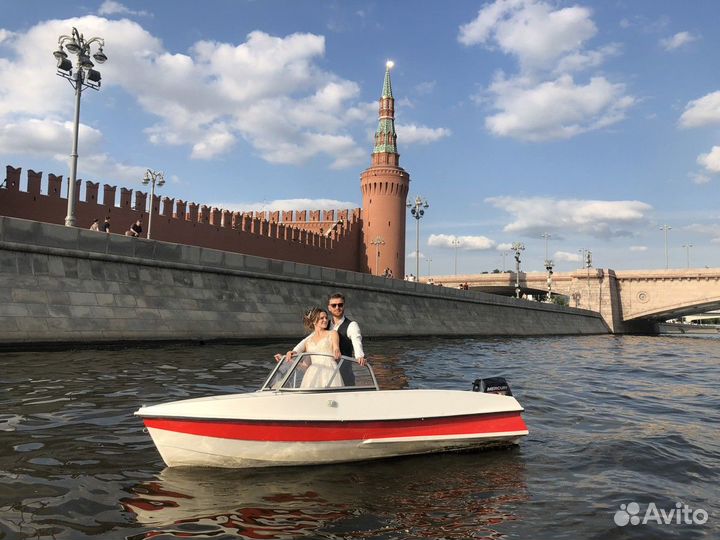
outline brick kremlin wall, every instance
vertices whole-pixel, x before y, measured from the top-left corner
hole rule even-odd
[[[163,241],[353,271],[364,271],[368,263],[362,259],[360,245],[362,238],[361,210],[319,211],[235,212],[166,197],[155,196],[153,201],[152,238]],[[6,166],[5,186],[0,191],[0,215],[62,225],[67,213],[67,198],[61,194],[67,191],[67,182],[63,182],[63,177],[49,174],[44,184],[43,172],[27,171],[27,189],[21,189],[22,169]],[[141,216],[145,233],[148,225],[147,204],[148,193],[121,188],[118,202],[116,186],[104,185],[100,202],[100,183],[85,181],[85,194],[81,194],[82,180],[77,180],[76,225],[87,230],[94,219],[110,217],[111,233],[122,234]]]

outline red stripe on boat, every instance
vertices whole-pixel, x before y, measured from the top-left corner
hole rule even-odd
[[[261,441],[324,441],[357,440],[397,437],[438,436],[526,431],[527,428],[519,412],[501,413],[452,417],[405,420],[328,422],[298,421],[294,422],[274,421],[266,421],[178,420],[162,418],[144,418],[145,427],[215,438]]]

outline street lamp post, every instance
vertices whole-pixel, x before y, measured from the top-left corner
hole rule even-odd
[[[431,275],[431,271],[430,271],[432,259],[431,257],[427,257],[426,262],[427,260],[427,273],[429,277]]]
[[[379,268],[380,250],[380,246],[385,244],[384,240],[379,236],[372,241],[371,240],[371,244],[376,246],[376,255],[375,274],[379,276]]]
[[[548,241],[551,236],[549,233],[546,232],[541,235],[541,237],[545,239],[545,259],[547,262],[548,258]]]
[[[515,253],[516,268],[515,281],[515,288],[516,298],[520,298],[521,288],[520,290],[519,280],[520,264],[521,260],[520,257],[520,253],[526,248],[523,244],[519,242],[514,242],[511,247],[511,248]]]
[[[580,260],[581,264],[580,268],[583,268],[585,265],[586,254],[587,250],[584,248],[576,250],[581,254],[581,256]]]
[[[693,244],[686,244],[682,246],[682,247],[686,249],[686,262],[687,268],[690,268],[690,250],[693,246]]]
[[[407,207],[411,209],[411,215],[416,221],[416,253],[415,251],[416,259],[416,279],[419,279],[419,265],[420,267],[419,258],[419,223],[424,214],[424,210],[429,207],[429,203],[420,196],[416,196],[414,203],[407,203]]]
[[[587,299],[588,305],[587,309],[591,309],[591,302],[590,273],[590,269],[592,266],[592,252],[588,249],[585,253],[585,263],[586,269],[587,289],[588,295]]]
[[[151,184],[151,188],[150,205],[148,225],[147,239],[151,239],[151,233],[153,210],[154,193],[156,185],[159,187],[163,186],[165,182],[163,172],[159,171],[154,171],[147,168],[144,179],[142,181],[143,185]]]
[[[546,259],[545,262],[545,266],[547,273],[547,284],[548,290],[547,297],[547,301],[550,302],[552,298],[552,279],[554,264],[552,260]]]
[[[457,269],[458,253],[458,249],[461,244],[461,243],[460,239],[454,238],[451,242],[454,248],[455,253],[454,256],[454,274],[457,275]]]
[[[105,43],[102,38],[94,37],[87,40],[73,26],[71,35],[61,35],[58,40],[58,50],[53,53],[57,63],[57,75],[67,79],[75,90],[75,103],[73,141],[71,157],[71,171],[68,189],[68,205],[65,226],[75,226],[76,220],[75,212],[79,125],[81,97],[82,91],[87,88],[99,90],[101,83],[101,74],[93,69],[94,65],[90,58],[91,45],[96,44],[99,49],[92,56],[100,65],[108,59],[103,50]],[[72,62],[68,57],[68,52],[77,56],[74,76]]]
[[[549,302],[551,301],[552,293],[552,281],[553,269],[554,265],[553,261],[549,259],[548,254],[548,241],[551,236],[549,233],[545,232],[540,236],[545,239],[545,266],[547,273],[547,285],[548,289],[547,300]]]
[[[669,268],[668,249],[668,230],[672,229],[673,228],[668,225],[664,224],[658,229],[664,231],[664,237],[665,259],[665,268],[667,269]]]

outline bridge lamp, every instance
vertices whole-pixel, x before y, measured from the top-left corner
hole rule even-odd
[[[416,221],[416,279],[419,279],[420,274],[419,269],[420,264],[419,261],[419,226],[420,220],[424,215],[424,210],[428,208],[429,206],[428,202],[420,196],[416,196],[414,203],[407,203],[406,206],[411,209],[411,215]]]
[[[687,268],[690,268],[690,250],[693,246],[693,244],[684,244],[682,247],[686,249],[686,262]]]
[[[664,231],[664,237],[665,259],[665,268],[667,269],[669,268],[668,247],[668,231],[672,229],[673,228],[668,225],[664,224],[659,229],[659,230]]]
[[[454,262],[454,274],[457,275],[457,267],[458,253],[458,249],[461,244],[461,240],[456,238],[451,241],[451,243],[454,248],[455,253]]]
[[[162,187],[165,183],[163,171],[154,171],[150,169],[147,169],[142,183],[145,185],[151,184],[151,188],[150,205],[148,227],[147,238],[151,240],[151,232],[153,209],[155,187]]]
[[[103,38],[94,37],[87,40],[73,27],[70,35],[61,35],[58,40],[58,49],[53,54],[56,60],[57,75],[68,80],[75,91],[75,105],[73,139],[71,158],[71,170],[68,191],[68,205],[65,226],[75,226],[76,184],[78,152],[78,141],[81,95],[84,89],[89,88],[99,90],[101,83],[101,74],[94,69],[94,64],[91,59],[91,50],[96,45],[97,50],[92,57],[100,65],[108,59],[103,50],[105,43]],[[68,53],[78,56],[73,73],[73,62],[68,58]]]
[[[548,258],[548,241],[551,236],[553,236],[546,232],[541,235],[541,237],[545,239],[545,259],[547,262]]]
[[[521,261],[520,254],[525,248],[524,244],[518,242],[514,242],[511,247],[511,250],[515,252],[516,269],[515,278],[516,276],[515,284],[515,288],[516,298],[520,298],[521,289],[520,288],[519,281],[520,263]]]

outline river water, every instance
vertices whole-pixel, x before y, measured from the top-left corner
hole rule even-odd
[[[404,458],[375,462],[251,471],[166,469],[140,421],[131,414],[143,404],[257,388],[271,365],[271,353],[291,345],[218,345],[53,352],[0,353],[0,539],[295,538],[431,539],[568,538],[720,538],[720,392],[720,339],[710,337],[579,336],[575,337],[402,340],[370,340],[365,343],[382,387],[468,388],[477,376],[506,376],[523,407],[530,434],[517,447],[501,450]]]

